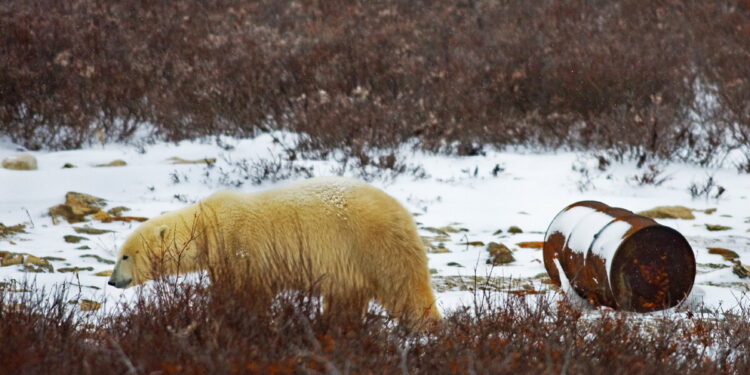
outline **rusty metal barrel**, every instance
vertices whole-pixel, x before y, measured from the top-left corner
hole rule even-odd
[[[544,265],[551,279],[559,286],[569,283],[570,287],[579,295],[595,305],[602,305],[621,310],[644,312],[666,309],[677,305],[689,295],[695,279],[696,266],[694,253],[686,239],[674,229],[659,224],[651,219],[621,208],[612,207],[597,201],[581,201],[568,206],[553,219],[546,232],[543,250]]]

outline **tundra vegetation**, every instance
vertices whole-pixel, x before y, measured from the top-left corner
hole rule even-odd
[[[403,174],[424,176],[424,171],[401,160],[396,150],[404,145],[428,152],[460,156],[482,154],[487,147],[582,151],[595,157],[597,166],[575,165],[582,191],[591,189],[592,173],[622,161],[635,161],[642,172],[629,179],[635,185],[660,185],[670,180],[663,163],[683,162],[712,168],[723,163],[730,152],[739,173],[750,173],[750,2],[746,0],[569,1],[553,0],[388,0],[376,1],[214,0],[96,1],[15,0],[0,3],[0,136],[31,150],[63,150],[111,141],[130,142],[176,141],[227,135],[243,137],[282,130],[298,135],[300,140],[269,159],[235,161],[222,171],[206,159],[206,179],[234,187],[315,174],[297,161],[307,158],[338,158],[342,170],[359,169],[362,179]],[[313,290],[270,296],[232,284],[182,283],[169,278],[147,285],[135,300],[113,306],[82,299],[73,284],[47,290],[25,282],[0,282],[0,374],[65,373],[83,374],[200,373],[646,373],[677,374],[750,373],[750,314],[743,296],[737,296],[742,307],[732,313],[704,310],[643,316],[603,310],[585,313],[551,294],[500,294],[475,286],[473,305],[447,313],[441,324],[424,327],[391,319],[374,305],[363,320],[323,313]],[[726,190],[711,175],[687,188],[692,197],[718,200]],[[86,215],[70,207],[54,214],[65,220]],[[0,227],[7,239],[26,230],[21,226]],[[101,216],[101,220],[143,220],[113,213]],[[42,272],[52,259],[33,259]],[[13,254],[13,262],[29,262],[28,255]],[[85,237],[68,235],[67,242],[87,241]],[[174,172],[172,180],[179,184],[185,177]],[[75,266],[57,272],[79,272]],[[124,165],[118,160],[101,166]]]
[[[726,153],[739,148],[745,159],[735,167],[750,171],[750,63],[750,5],[744,0],[715,1],[679,0],[602,2],[450,0],[428,1],[391,0],[373,2],[332,0],[310,2],[287,0],[151,1],[102,2],[93,0],[25,0],[0,3],[0,43],[4,52],[0,61],[0,133],[31,149],[64,149],[107,140],[150,139],[176,140],[225,134],[244,136],[271,130],[288,130],[306,135],[295,151],[321,156],[338,149],[367,166],[370,148],[395,147],[410,139],[419,149],[463,155],[480,154],[484,146],[526,146],[600,151],[613,160],[633,159],[644,165],[660,159],[711,165],[721,162]]]
[[[618,373],[703,374],[747,373],[750,369],[750,317],[745,309],[737,315],[714,312],[642,316],[606,311],[585,315],[567,302],[545,295],[527,296],[474,293],[474,305],[448,313],[439,325],[421,327],[391,320],[373,306],[362,320],[322,313],[319,300],[312,298],[314,290],[277,295],[271,305],[254,290],[229,284],[183,283],[167,280],[152,285],[133,302],[94,309],[91,301],[68,302],[75,299],[75,289],[38,290],[29,285],[15,285],[11,288],[29,288],[34,293],[12,293],[5,286],[0,291],[0,370],[10,374],[63,373],[85,374],[110,373],[147,374],[268,373],[281,374],[304,373],[422,373],[426,374],[471,373],[602,373],[614,370]]]

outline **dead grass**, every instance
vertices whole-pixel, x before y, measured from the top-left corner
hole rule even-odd
[[[138,129],[153,131],[153,136],[173,140],[220,134],[244,136],[271,129],[287,129],[307,135],[299,151],[329,152],[336,148],[355,158],[374,147],[388,148],[413,138],[422,149],[468,155],[481,153],[483,145],[525,145],[607,150],[616,158],[685,160],[701,164],[715,164],[727,152],[750,142],[750,70],[746,55],[750,52],[750,12],[746,1],[627,0],[615,2],[516,1],[420,1],[392,0],[369,2],[332,0],[309,2],[287,0],[153,1],[148,3],[132,0],[110,3],[87,0],[20,0],[0,4],[0,105],[0,132],[30,148],[70,148],[107,139],[129,139]]]
[[[612,373],[707,374],[746,373],[750,368],[749,346],[750,320],[746,310],[739,315],[712,313],[693,315],[677,314],[647,317],[631,314],[584,315],[564,303],[554,302],[547,296],[503,297],[477,291],[474,306],[449,313],[440,325],[421,332],[383,316],[381,311],[372,310],[361,321],[343,320],[333,314],[322,314],[319,302],[307,292],[278,294],[271,304],[259,302],[267,299],[245,288],[164,281],[153,284],[133,301],[89,318],[66,301],[72,298],[68,290],[42,291],[15,294],[0,290],[0,368],[2,373],[16,374],[161,373],[165,374],[252,373],[290,374],[295,373],[423,373],[427,374],[460,373]]]

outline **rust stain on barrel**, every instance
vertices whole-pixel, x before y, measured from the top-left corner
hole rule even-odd
[[[609,206],[603,203],[594,201],[581,201],[568,206],[554,218],[547,232],[543,249],[544,264],[553,283],[562,285],[561,276],[566,278],[575,292],[595,305],[603,305],[625,310],[644,312],[663,309],[675,306],[689,294],[695,279],[695,260],[693,252],[685,238],[676,230],[659,224],[649,218],[637,215],[628,210]],[[570,239],[575,236],[577,249],[571,248]],[[579,247],[585,239],[584,248]],[[555,263],[556,259],[561,269]]]

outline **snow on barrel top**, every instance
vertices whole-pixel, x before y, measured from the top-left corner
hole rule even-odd
[[[615,219],[611,216],[599,211],[593,211],[580,220],[570,233],[566,246],[572,250],[584,255],[586,254],[593,241],[601,229]]]
[[[558,214],[553,220],[546,234],[545,241],[549,240],[550,236],[556,233],[561,233],[567,238],[574,228],[580,221],[580,220],[588,215],[597,211],[592,208],[584,206],[576,206]]]
[[[616,252],[625,236],[633,227],[627,222],[618,220],[610,223],[603,229],[598,234],[591,246],[591,253],[605,260],[606,260],[606,274],[610,276],[611,272],[612,262]]]

